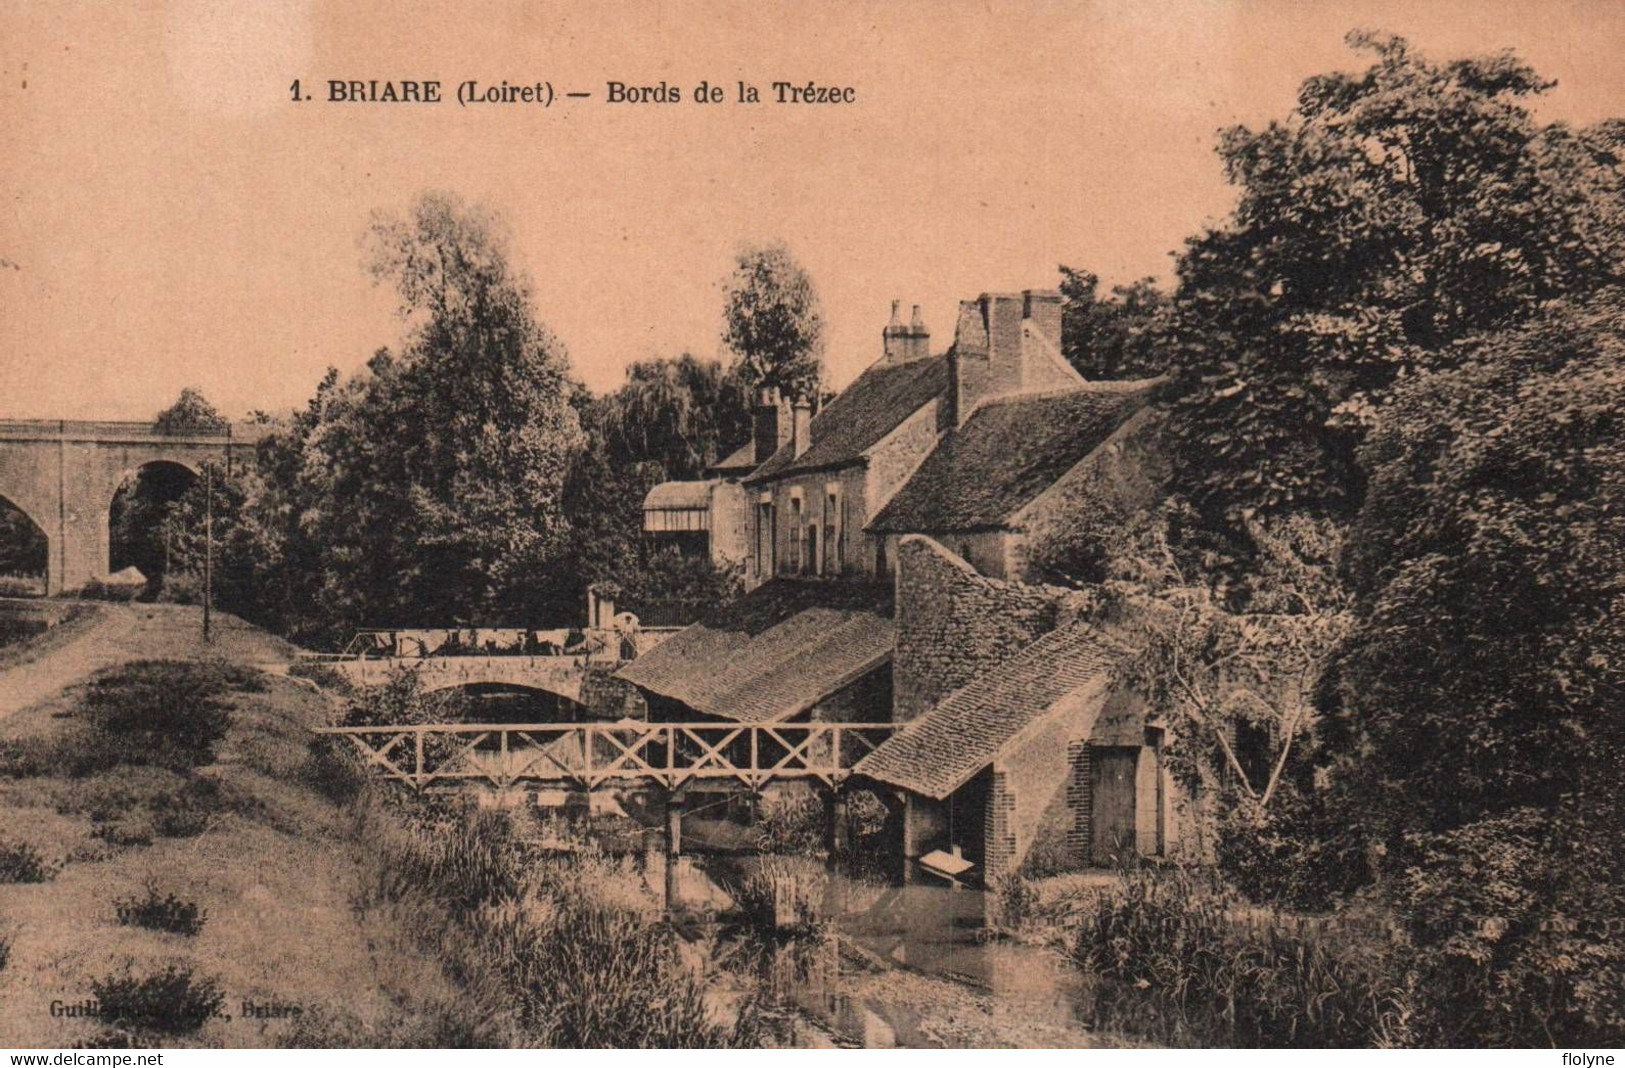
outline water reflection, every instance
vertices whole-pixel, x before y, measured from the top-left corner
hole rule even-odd
[[[988,898],[979,891],[928,886],[878,886],[832,878],[825,914],[835,918],[821,935],[773,942],[764,947],[764,975],[777,1001],[795,1007],[849,1043],[870,1047],[934,1047],[950,1044],[926,1025],[920,1007],[884,996],[887,984],[860,981],[896,969],[950,982],[937,995],[942,1016],[955,1017],[954,990],[961,990],[961,1010],[984,996],[998,1006],[998,1013],[1031,1026],[1060,1028],[1076,1033],[1088,1029],[1091,999],[1077,970],[1057,954],[1042,948],[987,938],[985,923]]]

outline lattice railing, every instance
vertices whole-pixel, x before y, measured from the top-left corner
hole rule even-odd
[[[540,724],[439,724],[320,728],[317,733],[349,737],[369,767],[419,790],[431,785],[475,781],[503,788],[522,782],[569,784],[590,789],[612,782],[645,781],[674,789],[696,780],[733,779],[754,790],[780,779],[816,779],[833,786],[847,779],[854,764],[888,737],[898,725],[859,723],[735,724],[703,723],[619,723]]]

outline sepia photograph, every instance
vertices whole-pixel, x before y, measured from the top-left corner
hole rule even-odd
[[[1549,1068],[1618,1068],[1625,1008],[1625,6],[1605,0],[429,0],[3,0],[0,27],[0,1037],[11,1067],[241,1063],[247,1050],[600,1050],[1082,1049],[1147,1063],[1190,1050],[1512,1050]]]

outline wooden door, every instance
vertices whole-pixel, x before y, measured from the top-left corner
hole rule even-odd
[[[1092,798],[1093,863],[1097,866],[1110,866],[1124,853],[1132,855],[1136,848],[1136,788],[1138,749],[1131,747],[1094,747],[1091,754]]]

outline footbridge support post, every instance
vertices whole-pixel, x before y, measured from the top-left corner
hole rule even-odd
[[[848,798],[845,791],[837,787],[824,793],[824,819],[825,843],[828,867],[833,873],[850,874],[851,851],[850,812]]]
[[[668,792],[665,798],[665,833],[664,837],[665,853],[665,906],[668,911],[676,909],[681,904],[681,891],[679,877],[682,840],[682,820],[686,797],[682,789]]]

